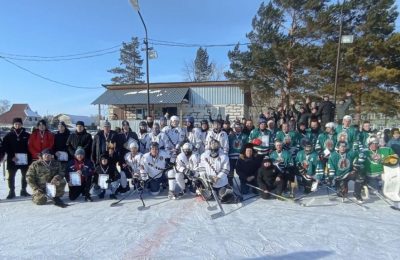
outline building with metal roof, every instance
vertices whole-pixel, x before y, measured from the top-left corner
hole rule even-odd
[[[241,88],[237,83],[226,81],[213,81],[209,82],[182,82],[154,83],[150,84],[150,89],[149,93],[150,101],[150,114],[157,119],[167,114],[168,116],[177,115],[184,119],[187,116],[194,116],[197,122],[203,119],[208,119],[210,114],[215,119],[219,113],[224,119],[228,114],[231,119],[247,117],[251,100],[250,91]],[[95,105],[108,105],[108,118],[110,121],[115,120],[140,120],[145,119],[147,102],[147,84],[128,84],[126,85],[103,85],[106,91],[91,103]]]

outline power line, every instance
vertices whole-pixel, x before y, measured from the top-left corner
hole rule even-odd
[[[17,64],[11,61],[4,57],[0,56],[0,58],[9,63],[20,69],[25,71],[35,76],[50,82],[54,83],[68,87],[82,89],[99,89],[102,87],[85,87],[73,85],[65,83],[55,80],[49,78],[41,75],[32,71]]]

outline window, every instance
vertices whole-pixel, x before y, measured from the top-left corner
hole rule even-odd
[[[32,121],[32,117],[29,117],[29,121]]]
[[[145,115],[147,110],[146,109],[138,108],[140,109],[136,109],[136,120],[143,120],[145,119]]]

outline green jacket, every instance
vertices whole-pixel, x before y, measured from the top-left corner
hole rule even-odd
[[[272,139],[270,130],[266,129],[263,131],[262,131],[258,128],[256,128],[251,131],[249,136],[248,138],[248,142],[250,143],[255,139],[259,139],[263,142],[260,146],[261,149],[273,148],[274,144],[273,145],[273,140],[270,139]],[[268,144],[266,143],[267,141],[268,139]]]

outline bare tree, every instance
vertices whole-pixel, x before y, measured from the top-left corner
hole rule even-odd
[[[10,107],[10,101],[8,100],[3,99],[1,100],[0,101],[0,114],[2,114],[8,111]]]

